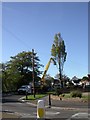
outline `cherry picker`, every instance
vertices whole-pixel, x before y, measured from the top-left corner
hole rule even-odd
[[[56,65],[56,61],[52,58],[50,58],[50,59],[46,66],[42,77],[41,80],[42,85],[46,84],[45,83],[45,79],[44,78],[47,72],[51,62],[52,60],[55,66]]]

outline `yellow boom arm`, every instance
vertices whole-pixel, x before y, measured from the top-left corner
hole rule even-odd
[[[47,72],[51,62],[52,61],[53,61],[55,66],[56,64],[56,63],[53,58],[50,58],[50,59],[45,68],[43,75],[41,79],[41,83],[42,81],[44,85],[45,81],[44,78]]]

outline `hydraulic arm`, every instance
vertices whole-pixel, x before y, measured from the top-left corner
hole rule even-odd
[[[46,83],[45,82],[44,78],[47,72],[51,62],[52,60],[55,66],[56,64],[56,63],[54,59],[52,58],[51,57],[45,68],[43,75],[41,79],[42,84]]]

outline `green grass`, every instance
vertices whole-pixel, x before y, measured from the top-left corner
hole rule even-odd
[[[34,99],[34,95],[29,95],[27,96],[28,100],[34,100],[42,98],[46,96],[48,94],[36,94]],[[26,100],[26,97],[25,98]]]
[[[67,94],[63,94],[65,95],[64,98],[71,98],[70,94],[69,93]]]
[[[83,95],[82,98],[84,101],[89,101],[90,99],[90,94],[86,95]]]

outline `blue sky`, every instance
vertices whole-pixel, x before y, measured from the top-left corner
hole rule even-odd
[[[2,54],[3,52],[2,61],[5,62],[9,60],[10,60],[10,56],[13,56],[23,51],[30,51],[34,49],[40,59],[42,64],[46,65],[49,60],[51,56],[51,47],[53,43],[54,37],[55,34],[59,32],[61,33],[61,35],[65,42],[67,54],[67,58],[64,67],[64,74],[71,78],[74,76],[81,78],[86,75],[87,75],[88,71],[88,3],[76,2],[77,3],[69,2],[61,2],[53,3],[45,2],[47,3],[41,2],[43,3],[37,2],[31,2],[25,3],[19,2],[15,3],[11,3],[7,2],[9,3],[3,3],[2,8]],[[58,70],[51,62],[51,64],[47,73],[54,77],[58,72]],[[44,71],[44,68],[40,69]]]

